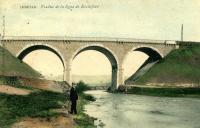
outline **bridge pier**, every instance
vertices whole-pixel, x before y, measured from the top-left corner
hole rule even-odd
[[[117,66],[112,66],[112,76],[111,81],[112,79],[111,83],[111,87],[114,91],[116,89],[118,85],[117,82],[118,77],[117,76]]]
[[[64,74],[63,72],[64,77],[64,81],[68,82],[71,86],[72,82],[71,77],[71,66],[66,66],[64,70]]]
[[[124,68],[120,67],[118,70],[118,87],[120,85],[124,85],[124,77],[123,79]]]

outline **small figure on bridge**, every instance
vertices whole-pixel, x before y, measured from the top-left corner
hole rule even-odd
[[[75,84],[73,82],[72,85],[70,92],[70,97],[71,105],[71,109],[70,113],[72,114],[74,114],[72,113],[77,114],[76,106],[78,98],[78,95],[74,87]]]

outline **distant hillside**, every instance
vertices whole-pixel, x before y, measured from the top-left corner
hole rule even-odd
[[[197,46],[186,47],[178,49],[177,49],[173,51],[169,54],[162,60],[156,64],[144,75],[137,81],[133,84],[151,84],[149,83],[158,84],[165,84],[172,85],[177,84],[175,85],[182,84],[194,84],[199,85],[200,81],[200,47],[199,45]]]
[[[60,75],[56,76],[45,76],[44,75],[45,79],[49,80],[62,81],[63,81],[63,75]]]
[[[106,85],[110,84],[111,78],[111,76],[107,75],[98,75],[94,76],[82,75],[72,75],[72,81],[78,83],[79,81],[83,81],[83,82],[88,84],[91,85],[98,85],[96,86],[101,85]],[[63,81],[63,75],[58,75],[60,76],[51,77],[47,77],[45,76],[46,79],[50,80]]]
[[[15,57],[8,51],[7,50],[2,48],[1,46],[0,49],[0,75],[13,76],[18,76],[29,77],[33,78],[32,77],[36,78],[41,77],[40,73],[31,68],[30,66],[25,63],[21,61]],[[4,56],[4,62],[3,59],[3,54]]]
[[[72,81],[77,82],[79,82],[81,80],[86,83],[90,85],[105,85],[109,84],[111,80],[111,76],[107,75],[103,75],[91,76],[85,76],[77,75],[73,75],[72,77]]]

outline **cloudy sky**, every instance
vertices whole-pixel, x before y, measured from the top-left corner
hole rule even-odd
[[[81,37],[106,37],[129,38],[150,39],[173,40],[180,40],[181,28],[181,24],[184,24],[184,40],[196,41],[200,41],[200,0],[122,0],[51,0],[0,0],[0,15],[1,19],[3,15],[5,15],[6,27],[6,36],[58,36]],[[106,57],[97,52],[91,52],[91,51],[79,55],[74,61],[73,70],[74,74],[86,74],[91,70],[95,70],[95,68],[91,69],[80,70],[80,65],[83,66],[86,62],[88,66],[88,56],[93,57],[92,61],[93,65],[99,59],[103,64],[101,65],[102,69],[100,71],[96,71],[96,74],[106,74],[110,73],[110,68]],[[27,63],[28,63],[42,72],[46,72],[46,74],[59,74],[62,70],[60,63],[54,64],[54,70],[43,68],[45,63],[41,64],[38,59],[43,60],[46,58],[53,58],[48,60],[56,63],[52,53],[52,55],[43,51],[37,51],[32,53],[25,58]],[[135,52],[129,58],[125,69],[126,74],[131,74],[146,58],[147,57],[143,54]],[[2,20],[0,21],[0,31],[2,34]],[[96,67],[92,65],[88,67]],[[23,8],[28,6],[30,8]],[[137,60],[141,57],[140,61]],[[36,62],[40,63],[36,64]],[[91,7],[93,8],[86,8]]]
[[[184,24],[184,39],[187,40],[200,41],[200,4],[200,0],[128,0],[60,0],[0,0],[0,15],[6,15],[6,35],[24,35],[31,36],[29,35],[61,36],[102,37],[120,37],[131,38],[154,39],[179,40],[180,36],[181,24]],[[93,5],[97,8],[81,8],[82,5]],[[37,6],[33,8],[26,9],[21,7],[27,5]],[[68,9],[72,6],[80,6],[77,8]],[[56,8],[56,6],[63,6],[67,8]],[[55,8],[43,8],[46,7],[52,6]]]

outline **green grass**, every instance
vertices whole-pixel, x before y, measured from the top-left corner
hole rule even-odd
[[[177,49],[173,51],[169,54],[162,60],[158,63],[153,66],[148,72],[137,81],[136,80],[136,84],[156,83],[166,83],[170,84],[179,83],[192,83],[199,84],[200,82],[200,46],[194,46],[192,47],[183,47],[179,49]]]
[[[77,123],[76,128],[96,128],[96,125],[95,127],[94,122],[95,118],[93,118],[84,113],[85,109],[84,111],[84,106],[90,102],[90,100],[86,99],[85,100],[86,94],[83,94],[83,93],[79,95],[79,98],[77,106],[78,115],[75,115],[74,118],[75,122]]]
[[[16,95],[11,95],[0,93],[0,124],[1,128],[8,128],[14,123],[20,120],[21,118],[26,117],[38,117],[49,118],[55,116],[59,114],[54,111],[51,111],[51,109],[62,108],[61,103],[66,105],[66,102],[69,102],[69,96],[65,93],[59,93],[48,91],[37,89],[30,87],[26,86],[22,86],[20,85],[21,83],[18,77],[5,77],[1,76],[0,79],[0,83],[9,83],[8,85],[13,87],[20,88],[28,89],[33,91],[34,92],[26,96]],[[87,90],[88,90],[88,85],[82,82],[79,82],[76,87],[78,91],[79,95],[78,106],[77,104],[78,115],[74,116],[74,119],[77,125],[75,126],[78,128],[94,128],[94,118],[90,117],[86,114],[84,112],[84,105],[88,104],[91,101],[95,101],[95,99],[93,96],[86,94],[82,93]]]
[[[1,46],[0,49],[0,75],[13,76],[17,76],[32,77],[36,78],[41,77],[40,73],[36,71],[33,69],[28,65],[11,54],[8,50],[4,49]]]
[[[0,76],[0,84],[5,85],[3,84],[7,85],[16,86],[21,85],[21,84],[20,80],[16,77],[14,76],[10,77]]]
[[[15,95],[11,95],[5,94],[0,93],[0,124],[1,128],[7,128],[20,119],[24,117],[47,117],[49,118],[53,116],[57,116],[59,114],[50,110],[51,109],[61,108],[62,107],[60,103],[65,103],[68,99],[69,98],[65,95],[61,93],[57,93],[49,91],[37,91],[35,92],[30,94],[26,96]]]
[[[77,123],[76,128],[96,128],[96,126],[94,126],[94,118],[91,117],[84,113],[85,109],[84,111],[84,106],[90,102],[95,101],[95,98],[92,96],[88,94],[86,94],[83,92],[90,89],[87,84],[83,83],[85,82],[79,81],[81,82],[77,83],[76,90],[78,92],[79,98],[77,106],[78,115],[75,115],[74,118],[75,122]]]
[[[152,96],[156,96],[173,97],[200,97],[200,88],[177,88],[167,87],[163,87],[157,88],[159,87],[154,88],[156,87],[132,87],[126,90],[128,91],[126,93],[132,94],[145,95]]]
[[[16,95],[10,95],[2,93],[0,93],[0,124],[1,128],[8,128],[14,123],[20,120],[21,118],[26,117],[35,117],[50,118],[59,114],[54,111],[50,111],[53,109],[61,108],[63,104],[65,104],[70,101],[69,100],[69,96],[65,93],[59,93],[31,88],[33,87],[20,86],[18,79],[5,77],[0,77],[1,79],[0,80],[6,82],[4,81],[8,81],[12,80],[13,81],[13,85],[9,85],[19,88],[23,88],[31,90],[35,91],[34,92],[26,96]],[[79,98],[77,106],[78,114],[78,115],[73,116],[77,128],[95,128],[94,123],[94,118],[91,117],[84,113],[84,105],[85,105],[92,101],[95,101],[95,98],[93,96],[86,94],[82,93],[85,91],[86,84],[82,82],[80,82],[77,86],[78,89],[79,87]]]
[[[0,85],[6,85],[11,86],[17,88],[21,88],[31,90],[38,90],[30,86],[22,86],[21,87],[22,83],[18,77],[14,76],[0,76]]]

